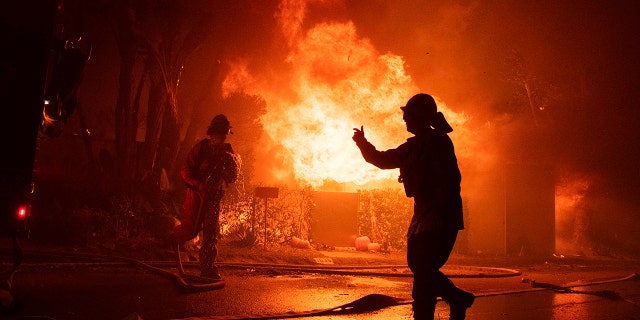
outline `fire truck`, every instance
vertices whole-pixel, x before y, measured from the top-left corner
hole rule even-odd
[[[61,125],[73,112],[76,101],[76,91],[79,85],[83,68],[89,58],[91,49],[89,43],[79,35],[68,35],[59,19],[63,6],[63,0],[9,0],[2,3],[0,11],[0,101],[2,111],[0,129],[0,146],[2,153],[0,164],[0,234],[3,238],[29,236],[28,224],[31,212],[31,202],[34,192],[33,173],[37,142],[39,134],[52,135],[59,134]]]

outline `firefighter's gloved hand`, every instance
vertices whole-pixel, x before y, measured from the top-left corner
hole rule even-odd
[[[364,142],[368,141],[365,139],[364,129],[362,125],[360,129],[356,128],[353,128],[354,132],[352,139],[357,143]]]
[[[213,157],[216,158],[224,157],[227,154],[232,154],[234,153],[230,143],[224,143],[222,144],[216,145],[214,146],[214,150]]]

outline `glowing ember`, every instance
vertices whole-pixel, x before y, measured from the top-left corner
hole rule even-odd
[[[295,20],[280,23],[291,46],[287,61],[292,67],[291,74],[280,74],[277,80],[260,82],[250,75],[242,63],[235,64],[224,84],[224,91],[242,90],[262,96],[267,102],[267,113],[262,119],[265,129],[271,140],[282,145],[291,161],[296,178],[301,182],[316,187],[328,180],[339,182],[351,182],[361,185],[373,180],[397,179],[397,170],[380,170],[364,162],[351,138],[354,127],[364,126],[367,138],[381,150],[399,145],[410,135],[406,132],[399,107],[405,104],[408,98],[420,91],[405,72],[403,59],[395,54],[379,54],[368,39],[358,37],[355,26],[351,23],[325,23],[316,25],[304,34],[300,34],[300,14],[282,14],[278,18]],[[439,103],[439,107],[456,130],[465,120],[464,116],[455,114]],[[281,95],[284,87],[288,87],[295,97]]]

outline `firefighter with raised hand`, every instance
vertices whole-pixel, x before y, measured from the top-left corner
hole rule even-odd
[[[220,280],[221,278],[215,263],[218,251],[217,246],[220,230],[219,224],[220,202],[228,185],[237,180],[240,163],[240,156],[234,153],[230,144],[226,142],[227,135],[232,134],[230,123],[225,115],[219,114],[213,118],[207,130],[208,137],[198,142],[190,151],[181,169],[181,175],[187,187],[181,224],[177,225],[174,229],[172,237],[173,245],[177,255],[179,271],[184,274],[179,254],[180,245],[196,237],[202,229],[202,244],[199,252],[200,270],[200,275],[202,279]]]
[[[396,148],[379,152],[365,137],[364,128],[354,128],[353,138],[366,161],[382,169],[400,168],[399,182],[403,183],[407,197],[414,197],[414,213],[408,231],[407,263],[414,275],[412,294],[414,319],[433,319],[438,296],[450,305],[450,320],[460,320],[465,318],[466,310],[474,303],[474,295],[458,288],[439,270],[449,258],[457,237],[458,231],[463,229],[463,216],[460,189],[461,177],[453,144],[447,133],[453,131],[441,112],[437,112],[435,100],[428,94],[421,93],[415,95],[401,108],[407,131],[413,134],[407,141]]]

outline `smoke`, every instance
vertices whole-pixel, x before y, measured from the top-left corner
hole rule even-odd
[[[616,210],[603,205],[606,197],[626,208],[637,208],[640,204],[636,196],[640,190],[637,165],[640,153],[635,145],[640,136],[635,128],[640,102],[635,85],[640,79],[640,44],[635,40],[638,23],[625,1],[576,3],[549,1],[525,3],[504,1],[320,1],[284,0],[276,4],[252,4],[238,5],[229,21],[243,21],[229,29],[223,59],[232,67],[225,79],[224,92],[241,91],[262,96],[266,100],[268,112],[262,119],[267,134],[260,142],[263,148],[260,154],[270,164],[257,173],[262,183],[283,183],[297,179],[317,186],[327,179],[340,183],[391,180],[398,174],[376,170],[364,163],[350,140],[351,128],[363,125],[368,138],[381,149],[396,146],[407,137],[398,109],[414,93],[425,92],[437,97],[440,108],[454,125],[453,140],[469,193],[483,186],[486,171],[498,170],[506,163],[547,165],[554,169],[563,190],[558,198],[582,197],[579,206],[587,219],[599,221],[598,225],[580,222],[586,229],[616,227],[599,219]],[[570,214],[558,220],[563,231],[576,220]],[[638,226],[637,212],[623,215],[630,226]],[[337,172],[333,160],[350,170]],[[320,152],[302,151],[307,146],[322,148]],[[355,159],[361,162],[356,166],[347,166]],[[567,196],[568,189],[577,194]]]
[[[640,137],[633,127],[639,118],[637,106],[640,98],[633,86],[640,78],[640,64],[636,58],[640,52],[635,33],[639,26],[630,4],[620,1],[605,4],[594,1],[576,3],[546,1],[531,3],[496,1],[406,1],[398,2],[375,1],[365,3],[350,3],[350,15],[362,35],[371,38],[378,50],[388,50],[403,57],[408,65],[407,71],[418,87],[442,98],[452,110],[465,112],[469,117],[467,128],[476,134],[476,154],[485,154],[482,158],[461,159],[461,166],[481,168],[480,172],[509,163],[530,163],[547,164],[553,168],[557,176],[560,202],[570,191],[581,200],[569,210],[557,211],[559,231],[573,230],[566,235],[570,241],[576,240],[586,247],[596,237],[598,242],[621,243],[623,238],[630,241],[640,233],[637,195],[640,190],[637,165],[640,153],[635,145]],[[482,187],[483,174],[467,170],[463,177],[474,187]],[[605,239],[615,233],[614,239]]]

